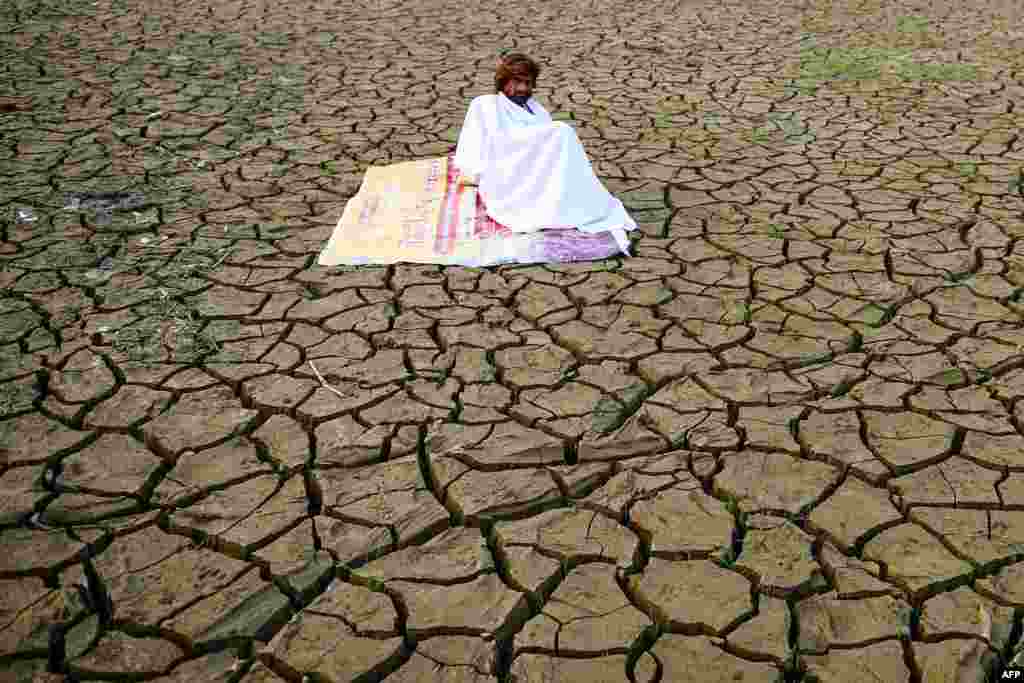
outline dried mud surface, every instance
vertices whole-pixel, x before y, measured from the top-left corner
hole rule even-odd
[[[1024,569],[1024,51],[1020,11],[1010,3],[749,0],[745,2],[177,2],[10,0],[0,8],[0,491],[0,679],[260,683],[276,681],[851,681],[870,671],[881,681],[983,681],[997,674],[1021,647]],[[453,147],[469,98],[487,92],[499,49],[522,48],[543,62],[539,98],[576,128],[600,176],[637,217],[633,258],[571,265],[474,269],[420,266],[317,268],[315,258],[368,165],[443,155]]]

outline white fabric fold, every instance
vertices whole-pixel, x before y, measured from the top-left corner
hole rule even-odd
[[[553,121],[546,109],[532,97],[528,102],[532,114],[515,104],[502,93],[477,97],[471,103],[458,141],[454,162],[462,173],[479,176],[478,187],[489,214],[494,220],[516,232],[530,232],[550,228],[575,228],[586,233],[611,232],[624,253],[629,254],[626,232],[637,227],[620,201],[610,194],[597,177],[573,128],[562,122]]]

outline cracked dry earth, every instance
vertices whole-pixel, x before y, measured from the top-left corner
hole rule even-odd
[[[0,313],[0,681],[222,681],[794,681],[899,681],[983,681],[999,672],[1021,647],[1024,600],[1024,139],[1024,34],[1010,4],[747,1],[726,6],[644,1],[589,3],[371,2],[154,2],[11,0],[2,6]],[[469,98],[487,92],[497,50],[514,45],[543,61],[540,98],[577,128],[600,176],[638,218],[634,258],[559,266],[318,268],[315,259],[367,165],[442,155],[452,148]]]

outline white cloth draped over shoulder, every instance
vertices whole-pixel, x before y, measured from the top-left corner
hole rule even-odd
[[[454,162],[462,173],[478,176],[478,189],[491,218],[515,232],[531,232],[547,228],[574,228],[587,233],[612,232],[622,251],[628,255],[627,231],[636,229],[636,225],[619,200],[610,194],[597,177],[573,128],[567,124],[553,120],[548,112],[533,98],[528,100],[529,113],[501,93],[476,97],[471,103],[459,137]]]

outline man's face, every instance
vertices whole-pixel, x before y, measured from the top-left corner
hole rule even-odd
[[[503,93],[507,96],[521,96],[528,97],[532,95],[533,87],[533,82],[528,72],[522,70],[514,73],[510,79],[504,84]]]

